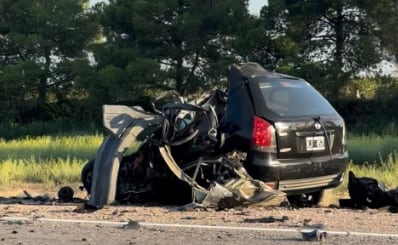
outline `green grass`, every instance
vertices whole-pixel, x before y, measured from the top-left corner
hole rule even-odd
[[[390,189],[394,189],[398,187],[398,155],[397,150],[393,153],[388,154],[387,158],[381,159],[375,164],[361,163],[363,164],[355,164],[351,161],[347,171],[352,170],[357,177],[371,177],[376,179],[379,183],[383,183],[386,187]],[[348,179],[348,174],[346,174],[343,183],[338,187],[334,190],[339,193],[344,193],[347,191]]]
[[[390,189],[394,189],[398,187],[398,137],[393,135],[379,136],[371,135],[369,136],[350,136],[347,141],[350,160],[350,162],[348,170],[352,170],[357,177],[371,177],[376,179]],[[347,191],[348,179],[347,173],[343,182],[340,186],[336,188],[335,192],[343,193]]]
[[[72,136],[61,136],[53,137],[49,136],[33,137],[27,137],[23,139],[13,140],[8,141],[0,140],[0,184],[2,187],[25,183],[42,183],[49,184],[76,183],[80,182],[80,173],[84,163],[90,159],[94,158],[96,152],[103,139],[103,135],[96,135],[82,136],[78,135]]]
[[[398,150],[398,137],[390,135],[380,136],[373,135],[369,136],[349,136],[347,142],[349,154],[354,163],[359,165],[362,164],[367,164],[378,165],[388,160],[389,156]]]
[[[70,159],[52,159],[44,160],[31,158],[33,159],[21,160],[9,160],[3,161],[0,165],[0,177],[1,175],[0,183],[2,187],[11,186],[15,184],[30,183],[37,183],[54,185],[58,185],[66,183],[80,183],[80,172],[85,161],[76,158]]]
[[[59,159],[76,158],[86,160],[95,156],[95,153],[103,139],[102,135],[97,134],[89,136],[82,135],[66,136],[58,136],[54,137],[50,136],[32,137],[28,137],[21,139],[5,141],[6,140],[0,140],[0,161],[9,160],[17,160],[21,159],[25,160],[52,159],[52,158]]]
[[[378,180],[383,183],[390,188],[396,188],[398,185],[398,156],[397,151],[388,155],[387,159],[380,159],[379,164],[375,165],[370,165],[366,164],[352,167],[352,171],[358,176],[365,176],[372,177]]]
[[[51,185],[61,185],[65,183],[80,184],[80,173],[83,166],[88,160],[94,158],[97,150],[103,139],[103,135],[99,134],[91,135],[53,136],[27,137],[21,139],[7,140],[0,140],[0,186],[3,187],[25,184],[37,183]],[[390,188],[396,188],[398,185],[398,137],[390,136],[381,137],[377,136],[350,136],[348,140],[348,146],[351,162],[348,168],[358,176],[363,176],[375,178]],[[335,191],[343,193],[347,191],[347,175],[344,181]]]

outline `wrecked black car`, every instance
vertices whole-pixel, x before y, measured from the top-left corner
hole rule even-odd
[[[292,201],[306,199],[316,203],[324,189],[334,187],[340,184],[348,164],[348,156],[345,143],[345,128],[344,121],[329,103],[309,84],[304,80],[286,75],[268,72],[255,62],[231,66],[226,90],[215,89],[197,100],[185,103],[180,97],[177,101],[167,103],[159,110],[155,106],[153,112],[145,111],[141,108],[116,105],[103,105],[103,124],[111,133],[103,142],[98,151],[96,157],[85,165],[81,173],[83,185],[90,195],[87,205],[98,208],[116,201],[138,202],[149,199],[171,204],[194,203],[198,205],[222,208],[240,205],[279,205],[286,200],[286,195]]]
[[[248,172],[252,177],[263,181],[270,186],[287,193],[293,202],[304,198],[310,200],[314,203],[318,202],[324,189],[334,187],[341,183],[348,164],[348,155],[346,145],[346,130],[344,120],[323,96],[304,80],[286,75],[268,72],[258,65],[247,64],[242,66],[232,66],[229,81],[228,102],[223,129],[227,129],[226,133],[230,146],[229,150],[236,149],[247,152],[247,156],[243,163]]]

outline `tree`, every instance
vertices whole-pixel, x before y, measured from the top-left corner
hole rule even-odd
[[[182,94],[203,88],[220,80],[225,74],[226,64],[230,64],[234,57],[230,51],[230,42],[235,38],[238,24],[248,18],[247,0],[177,0],[162,0],[158,1],[142,0],[111,0],[108,4],[99,9],[101,13],[101,22],[106,42],[93,48],[98,64],[98,68],[103,77],[107,76],[113,84],[118,84],[121,88],[120,97],[127,91],[132,95],[136,91],[142,91],[146,89],[174,89]]]
[[[380,41],[375,34],[375,23],[369,14],[369,9],[361,5],[355,0],[324,0],[316,1],[294,0],[269,0],[269,6],[264,7],[262,18],[266,27],[271,23],[277,21],[276,25],[279,29],[272,28],[266,31],[275,32],[274,36],[279,38],[284,35],[294,41],[294,52],[291,52],[291,71],[306,78],[310,74],[318,74],[319,79],[323,77],[324,82],[323,86],[332,98],[338,98],[339,89],[343,86],[350,76],[358,72],[362,69],[367,69],[381,61],[383,51]]]
[[[98,28],[84,8],[88,1],[84,0],[0,0],[0,51],[1,87],[18,89],[19,99],[23,101],[33,98],[38,108],[43,108],[49,99],[49,92],[56,94],[55,101],[68,94],[68,88],[74,86],[73,73],[66,67],[71,65],[75,60],[86,57],[84,49],[88,42],[94,38]],[[20,85],[16,86],[7,86],[15,82]],[[10,96],[5,98],[10,100],[14,97]]]
[[[381,45],[385,50],[387,56],[395,56],[395,61],[398,61],[398,44],[396,40],[398,39],[398,19],[397,15],[398,11],[398,0],[378,0],[372,1],[358,0],[358,5],[365,9],[367,9],[370,17],[376,22],[375,30],[375,34],[379,37],[381,41]]]
[[[251,16],[246,22],[239,26],[240,30],[238,37],[234,45],[238,55],[245,61],[257,62],[269,70],[273,71],[281,68],[285,64],[289,64],[289,60],[294,56],[295,44],[291,37],[287,35],[284,24],[285,20],[285,16],[283,12],[281,12],[281,6],[276,6],[273,4],[264,7],[261,12],[260,16]]]

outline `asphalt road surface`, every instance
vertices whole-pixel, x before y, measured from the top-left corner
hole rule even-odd
[[[202,227],[185,226],[175,227],[165,226],[161,224],[117,223],[112,224],[108,223],[101,223],[101,221],[90,223],[80,222],[72,222],[63,220],[57,221],[8,220],[4,221],[0,224],[0,243],[3,244],[157,244],[161,245],[166,244],[198,244],[202,245],[211,244],[262,244],[350,244],[398,244],[398,236],[385,236],[378,234],[337,234],[329,231],[323,240],[305,241],[302,235],[299,231],[292,229],[284,228],[266,230],[258,229],[245,229],[245,227],[236,227],[232,228],[220,227],[215,226],[210,228]]]
[[[248,244],[252,245],[261,244],[359,244],[398,244],[398,214],[390,213],[385,210],[349,210],[329,208],[313,208],[293,210],[280,208],[267,209],[259,208],[234,209],[221,211],[207,210],[182,210],[177,207],[156,207],[112,206],[93,212],[87,212],[79,205],[42,205],[0,204],[0,244],[157,244],[161,245],[196,244],[204,245],[209,244]],[[307,235],[311,241],[307,241],[303,236],[303,232],[318,232],[318,236]]]

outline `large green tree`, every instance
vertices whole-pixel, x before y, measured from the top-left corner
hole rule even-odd
[[[0,89],[5,96],[2,100],[16,107],[24,101],[29,100],[36,101],[37,108],[43,108],[50,98],[50,94],[54,94],[54,100],[64,98],[74,85],[74,73],[71,69],[74,62],[79,62],[86,57],[84,49],[88,42],[94,38],[98,28],[85,10],[88,0],[0,0]]]
[[[286,16],[281,10],[285,7],[283,6],[279,6],[274,2],[273,4],[265,6],[261,11],[261,16],[252,16],[245,22],[240,25],[239,35],[236,38],[233,46],[239,56],[245,61],[251,61],[260,63],[264,67],[272,71],[276,69],[280,69],[283,64],[287,64],[291,58],[295,55],[295,43],[290,36],[286,35]]]
[[[294,49],[289,58],[281,61],[280,67],[307,78],[318,78],[323,80],[323,84],[318,84],[334,98],[338,97],[339,90],[352,75],[364,69],[369,69],[383,59],[383,49],[379,38],[376,34],[377,30],[377,23],[371,15],[368,7],[355,0],[321,0],[317,1],[295,0],[270,0],[268,6],[264,7],[261,18],[264,22],[264,26],[268,26],[272,29],[267,29],[267,33],[272,33],[274,38],[285,37],[293,42],[288,44]]]
[[[387,51],[386,54],[395,56],[395,60],[398,61],[398,14],[398,0],[378,0],[374,1],[362,0],[357,0],[359,5],[363,8],[367,9],[370,16],[376,23],[375,33],[381,40],[382,47]]]
[[[219,81],[225,74],[225,68],[231,63],[234,58],[229,45],[236,36],[237,28],[249,16],[247,8],[247,0],[161,0],[157,1],[145,0],[112,0],[107,4],[97,8],[101,14],[101,22],[105,39],[103,43],[94,47],[95,58],[98,64],[100,79],[107,80],[100,82],[101,91],[96,92],[107,93],[111,100],[122,100],[146,89],[173,89],[182,94],[202,88]],[[116,91],[115,85],[119,87],[119,92]]]

